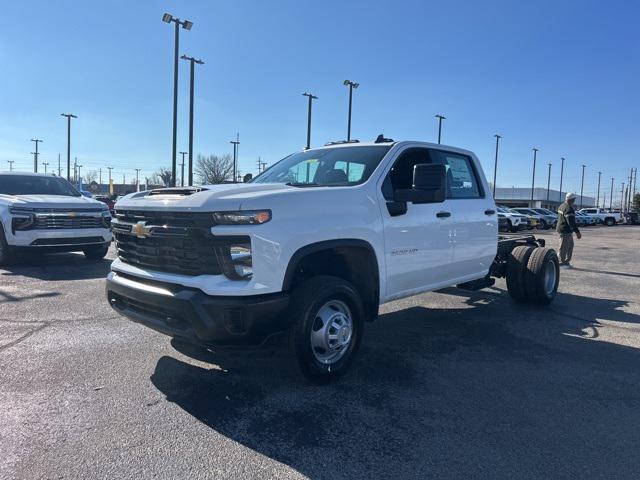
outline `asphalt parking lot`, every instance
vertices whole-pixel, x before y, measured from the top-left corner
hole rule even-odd
[[[475,293],[450,289],[384,305],[379,321],[368,326],[361,351],[350,373],[333,386],[317,387],[306,384],[284,351],[272,348],[233,354],[191,349],[114,314],[105,301],[103,288],[110,262],[88,263],[82,255],[65,254],[29,259],[0,273],[0,477],[24,479],[57,478],[318,478],[639,478],[640,463],[640,226],[588,227],[576,247],[573,270],[562,271],[559,296],[550,308],[512,305],[501,280],[493,288]],[[553,232],[542,233],[555,246]]]

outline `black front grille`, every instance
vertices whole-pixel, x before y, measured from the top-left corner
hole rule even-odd
[[[102,217],[101,215],[90,216],[82,215],[45,215],[39,214],[35,216],[32,228],[38,230],[61,229],[75,229],[98,228],[105,228]]]
[[[203,228],[209,228],[214,226],[214,221],[211,213],[201,212],[187,212],[157,211],[153,212],[141,210],[116,209],[115,217],[119,221],[129,223],[135,223],[143,221],[151,225],[157,225],[161,226],[168,225],[172,227]]]

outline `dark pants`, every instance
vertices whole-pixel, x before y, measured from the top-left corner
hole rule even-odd
[[[569,263],[572,257],[573,249],[574,246],[573,233],[567,234],[559,234],[560,240],[559,253],[559,257],[560,263]]]

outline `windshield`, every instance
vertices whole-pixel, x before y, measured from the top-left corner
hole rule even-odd
[[[48,176],[24,175],[0,175],[0,194],[9,195],[51,195],[72,196],[77,197],[81,195],[70,183],[60,177]]]
[[[391,145],[383,146],[353,146],[338,148],[329,148],[310,150],[297,153],[283,159],[252,180],[252,183],[283,183],[299,187],[334,186],[350,186],[360,184],[367,180],[391,147]]]

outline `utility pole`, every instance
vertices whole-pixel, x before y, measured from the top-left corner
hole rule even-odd
[[[77,184],[79,185],[81,182],[82,181],[81,172],[82,165],[78,165],[78,177]]]
[[[176,168],[177,136],[177,119],[178,97],[178,73],[179,51],[179,28],[181,27],[188,31],[192,28],[193,22],[187,20],[181,21],[177,18],[167,13],[162,16],[162,21],[169,24],[173,22],[175,24],[174,41],[174,80],[173,85],[174,89],[173,96],[172,153],[171,163],[172,171],[172,177],[169,186],[175,186],[176,182]]]
[[[39,154],[38,149],[38,144],[43,142],[43,140],[39,139],[31,139],[31,141],[35,143],[35,152],[32,152],[34,156],[34,173],[38,173],[38,158]]]
[[[633,181],[633,167],[630,171],[629,181],[627,189],[628,189],[627,200],[627,212],[629,212],[631,208],[632,201],[632,194],[631,189]]]
[[[531,203],[530,208],[534,207],[533,201],[534,203],[534,192],[535,176],[536,162],[538,149],[537,148],[533,148],[534,155],[533,160],[533,170],[532,177],[531,198]]]
[[[583,191],[584,179],[585,165],[582,165],[582,177],[581,182],[580,201],[580,209],[584,208],[583,207]]]
[[[136,171],[136,191],[139,191],[139,172],[142,170],[138,168],[133,169]]]
[[[261,162],[262,171],[263,173],[266,169],[267,163],[265,162]]]
[[[13,171],[13,163],[16,161],[10,160],[8,162],[10,166],[10,171]]]
[[[312,108],[312,102],[314,99],[318,99],[318,97],[312,94],[306,92],[301,95],[308,97],[308,110],[307,129],[307,133],[306,150],[310,149],[311,135],[311,130]],[[350,114],[349,116],[349,125],[350,123]],[[349,137],[350,135],[350,126],[349,128]],[[260,168],[259,171],[260,174]]]
[[[61,156],[59,152],[58,157],[58,177],[61,177]]]
[[[624,200],[625,184],[626,183],[622,182],[621,195],[621,201],[620,210],[622,214],[624,211]]]
[[[494,137],[496,138],[495,153],[494,171],[493,182],[493,195],[495,201],[496,186],[497,170],[498,157],[499,141],[502,137],[498,134],[495,134]]]
[[[261,160],[259,156],[257,162],[257,168],[258,166],[257,170],[259,175],[261,172]]]
[[[74,184],[77,183],[77,157],[74,157],[74,167],[73,180]]]
[[[632,200],[635,201],[636,190],[637,174],[637,166],[634,171],[633,188],[633,193]]]
[[[599,208],[599,200],[600,192],[601,174],[602,172],[599,171],[598,174],[598,183],[597,194],[596,207]]]
[[[181,186],[184,187],[184,172],[185,160],[185,156],[188,152],[181,151],[180,153],[182,157],[181,168]],[[190,187],[192,184],[191,180],[189,183]]]
[[[182,54],[181,59],[186,60],[190,62],[190,98],[189,121],[189,145],[188,150],[189,154],[188,179],[188,185],[193,186],[193,127],[194,105],[194,88],[195,64],[205,64],[202,60],[187,56]]]
[[[237,181],[237,176],[238,174],[237,167],[238,147],[240,143],[239,140],[239,133],[237,133],[236,140],[234,141],[230,141],[230,143],[234,145],[233,156],[233,182],[236,183]]]
[[[99,172],[99,185],[103,184],[102,183],[102,176],[101,178],[102,173],[102,169],[100,167]]]
[[[441,143],[442,123],[443,120],[447,118],[446,117],[440,114],[438,114],[434,116],[436,117],[434,118],[438,118],[438,142],[436,143],[440,144]]]
[[[123,186],[127,185],[126,184],[126,175],[127,174],[123,173]]]
[[[548,163],[548,177],[547,192],[547,196],[546,200],[547,204],[547,208],[549,207],[549,203],[550,187],[550,179],[552,163]]]
[[[563,157],[561,157],[561,166],[560,183],[559,202],[560,203],[562,203],[562,190],[563,174],[563,170],[565,158]]]
[[[113,167],[107,167],[107,168],[109,172],[109,189],[111,189],[112,177],[112,173]]]
[[[351,141],[351,130],[352,108],[352,98],[353,90],[359,88],[359,83],[348,80],[344,80],[342,84],[349,87],[349,95],[348,116],[347,137],[347,141]]]
[[[612,177],[611,180],[610,200],[610,206],[609,210],[612,211],[612,204],[614,185],[614,177]]]
[[[44,170],[45,168],[44,172],[46,175],[47,171],[47,167],[49,164],[49,162],[43,162]]]
[[[71,138],[71,118],[77,118],[77,116],[73,114],[64,114],[64,113],[60,115],[67,118],[67,180],[70,181],[70,158]]]

